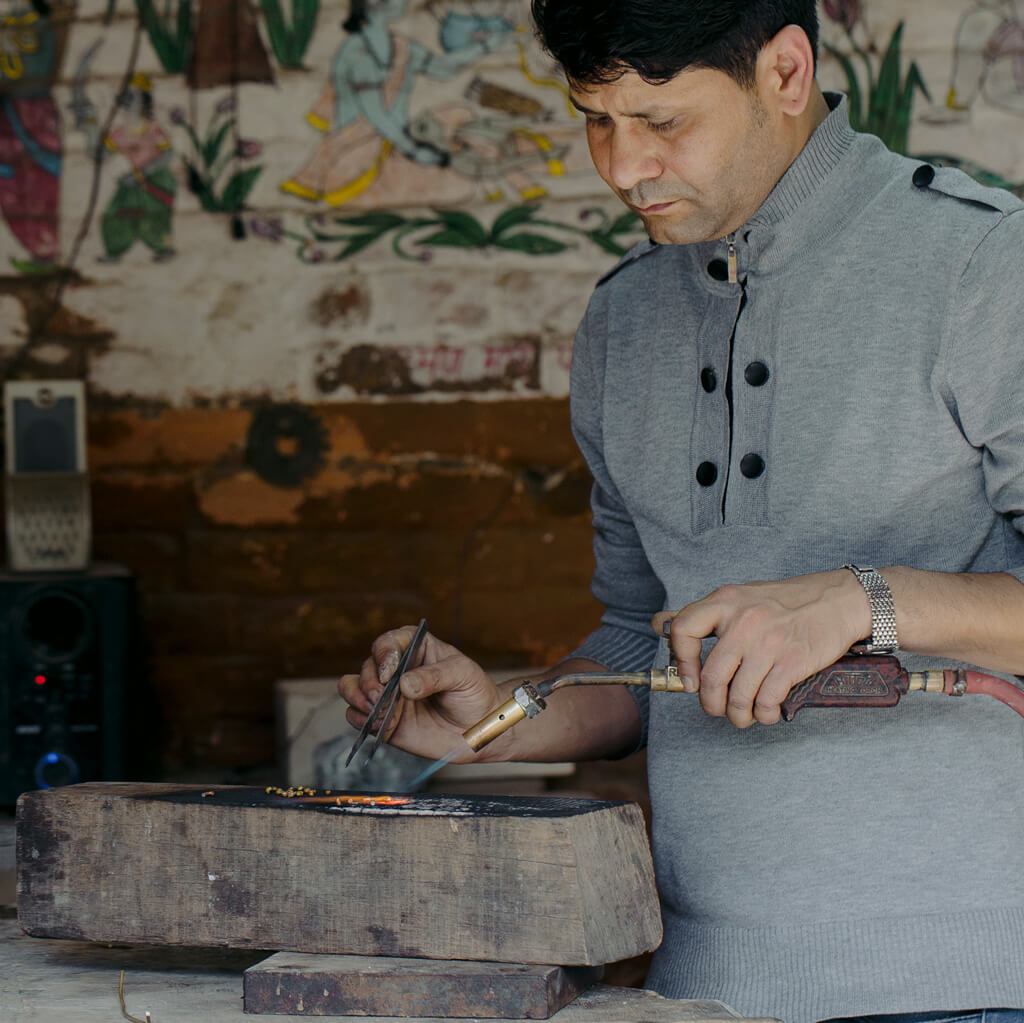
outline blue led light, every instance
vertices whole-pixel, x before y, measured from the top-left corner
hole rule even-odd
[[[55,764],[59,762],[60,758],[58,754],[53,752],[47,753],[44,759],[47,764]]]

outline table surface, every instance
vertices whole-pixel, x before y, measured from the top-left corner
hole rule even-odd
[[[119,970],[126,970],[125,994],[128,1013],[140,1019],[150,1011],[153,1023],[233,1023],[281,1021],[283,1017],[242,1013],[242,975],[244,970],[267,957],[269,953],[231,950],[136,947],[28,938],[13,918],[0,921],[0,1002],[4,1023],[53,1023],[58,1020],[72,1020],[76,1023],[114,1023],[121,1018],[117,994]],[[733,1022],[742,1018],[719,1001],[671,1001],[648,991],[600,985],[552,1017],[552,1023],[699,1023],[710,1021]],[[374,1018],[362,1017],[362,1023],[379,1023]]]

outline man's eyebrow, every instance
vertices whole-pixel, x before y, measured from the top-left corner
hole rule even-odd
[[[654,122],[669,117],[678,116],[678,112],[668,108],[656,108],[650,110],[624,114],[626,117]],[[608,116],[604,113],[587,108],[580,103],[570,94],[569,99],[574,108],[583,114],[595,117]]]
[[[575,109],[582,113],[593,116],[603,116],[598,112],[590,109],[584,106],[580,103],[570,94],[569,97],[570,102]]]

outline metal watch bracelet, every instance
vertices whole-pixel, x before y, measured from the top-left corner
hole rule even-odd
[[[847,564],[842,567],[852,572],[866,593],[870,606],[872,629],[870,640],[856,645],[852,648],[856,653],[873,654],[891,654],[899,650],[894,601],[890,588],[882,575],[874,568]]]

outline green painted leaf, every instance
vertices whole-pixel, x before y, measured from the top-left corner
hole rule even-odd
[[[229,118],[221,124],[217,131],[213,132],[202,144],[201,155],[206,168],[210,168],[216,160],[228,132],[234,124],[234,118]]]
[[[236,172],[228,181],[221,196],[221,205],[223,210],[232,212],[242,209],[249,194],[263,168],[259,165]]]
[[[472,248],[480,248],[478,244],[470,239],[460,230],[444,229],[426,238],[418,240],[416,244],[422,246],[428,245],[449,247]]]
[[[382,232],[394,229],[405,224],[407,219],[399,215],[386,212],[369,212],[364,214],[335,218],[333,223],[339,225],[370,228]]]
[[[471,215],[458,210],[434,210],[437,216],[449,231],[460,233],[466,238],[466,244],[484,248],[488,242],[488,233],[479,221]]]
[[[626,247],[617,243],[608,233],[595,231],[588,234],[588,237],[597,245],[604,250],[615,256],[622,256],[628,251]]]
[[[355,236],[348,241],[335,258],[335,261],[340,261],[350,257],[365,249],[375,242],[380,237],[380,233],[368,233]]]
[[[213,193],[207,180],[199,169],[188,160],[183,159],[186,168],[190,187],[198,199],[203,209],[209,212],[221,212],[220,207],[216,197]]]
[[[500,214],[495,220],[491,228],[490,237],[492,241],[496,241],[503,233],[513,227],[518,226],[528,221],[536,215],[537,207],[529,205],[522,205],[509,208]]]
[[[191,50],[191,38],[192,34],[191,21],[191,0],[178,0],[176,32],[175,42],[182,71],[184,70],[187,56]]]
[[[496,240],[494,244],[502,248],[521,252],[531,255],[547,255],[560,253],[567,250],[567,245],[554,239],[539,234],[529,233],[521,233],[514,235],[506,236]]]
[[[901,81],[901,47],[904,24],[901,20],[894,31],[882,61],[876,85],[870,100],[869,129],[887,142],[892,135],[894,119],[898,107]]]
[[[300,65],[316,27],[319,11],[319,0],[293,0],[293,27],[295,51],[295,56]]]
[[[824,44],[826,51],[838,61],[843,70],[847,80],[848,104],[851,127],[856,131],[861,131],[864,122],[862,89],[853,62],[845,53],[826,43]]]
[[[291,56],[290,49],[290,34],[287,26],[278,0],[261,0],[260,4],[264,17],[267,31],[275,56],[282,65],[287,67]]]
[[[641,230],[643,226],[643,221],[637,214],[627,211],[619,216],[608,229],[608,234],[613,235],[623,233],[630,233]]]

